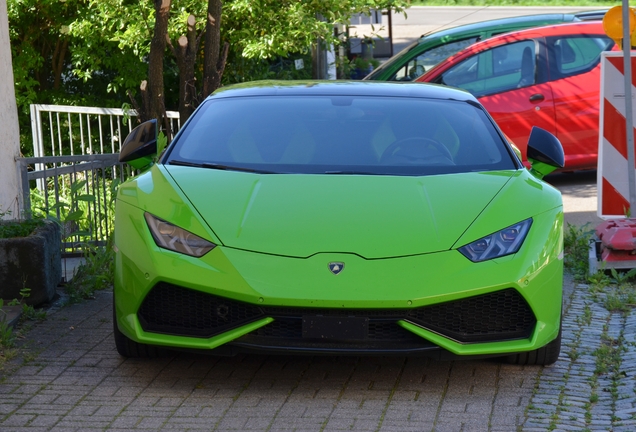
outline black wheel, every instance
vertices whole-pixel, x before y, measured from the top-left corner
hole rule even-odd
[[[128,338],[118,329],[116,316],[115,305],[113,300],[113,332],[117,351],[121,356],[129,358],[154,358],[164,356],[167,352],[164,348],[138,343]]]
[[[545,346],[533,351],[513,354],[507,357],[508,363],[520,365],[539,365],[546,366],[555,363],[558,359],[560,352],[562,330],[560,326],[559,332],[556,339],[546,345]]]

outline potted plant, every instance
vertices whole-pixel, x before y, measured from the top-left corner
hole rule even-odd
[[[52,301],[56,292],[56,288],[61,279],[61,230],[59,224],[52,221],[41,219],[26,219],[15,221],[0,220],[0,298],[9,301],[18,298],[24,298],[21,294],[26,289],[30,290],[29,296],[23,299],[26,304],[37,305]]]

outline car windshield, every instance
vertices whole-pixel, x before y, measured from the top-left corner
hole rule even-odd
[[[181,132],[162,161],[166,164],[196,166],[204,168],[272,173],[403,175],[422,175],[512,169],[517,169],[509,148],[482,109],[469,103],[460,101],[418,98],[357,96],[257,96],[210,99],[199,109]]]

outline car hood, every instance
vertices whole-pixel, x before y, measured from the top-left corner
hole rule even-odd
[[[295,257],[306,257],[323,252],[356,254],[368,259],[413,255],[448,250],[466,230],[509,180],[515,171],[452,174],[420,177],[399,176],[277,174],[257,174],[173,166],[165,167],[193,206],[225,246],[251,251]]]

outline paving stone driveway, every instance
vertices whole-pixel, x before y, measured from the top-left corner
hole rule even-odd
[[[91,429],[126,430],[136,429],[165,430],[255,430],[263,431],[375,430],[415,431],[432,430],[513,430],[522,421],[540,368],[526,368],[485,361],[437,362],[422,358],[386,357],[336,357],[242,356],[223,358],[186,354],[155,360],[124,360],[116,353],[112,336],[112,293],[102,291],[95,300],[57,310],[27,334],[32,359],[7,376],[0,385],[0,430],[59,430],[70,431]]]
[[[593,318],[583,332],[579,317],[584,314],[587,300],[585,288],[573,290],[570,281],[566,285],[566,320],[562,358],[551,368],[513,366],[493,361],[469,361],[439,362],[417,357],[345,357],[241,356],[225,358],[188,354],[150,360],[123,360],[116,352],[112,336],[112,292],[99,292],[95,299],[50,313],[47,320],[34,326],[22,341],[28,348],[0,380],[0,431],[161,430],[215,430],[302,431],[356,430],[373,431],[454,431],[575,430],[606,430],[619,425],[616,415],[622,409],[628,418],[633,405],[616,405],[616,397],[608,402],[602,398],[592,408],[599,407],[599,422],[592,422],[584,406],[593,391],[611,383],[597,382],[597,388],[587,385],[595,362],[589,356],[604,329],[615,328],[618,334],[635,336],[634,322],[626,332],[627,321],[622,314],[613,328],[605,310],[593,310]],[[591,348],[573,361],[572,350],[587,344]],[[629,382],[623,390],[634,395],[632,377]]]

